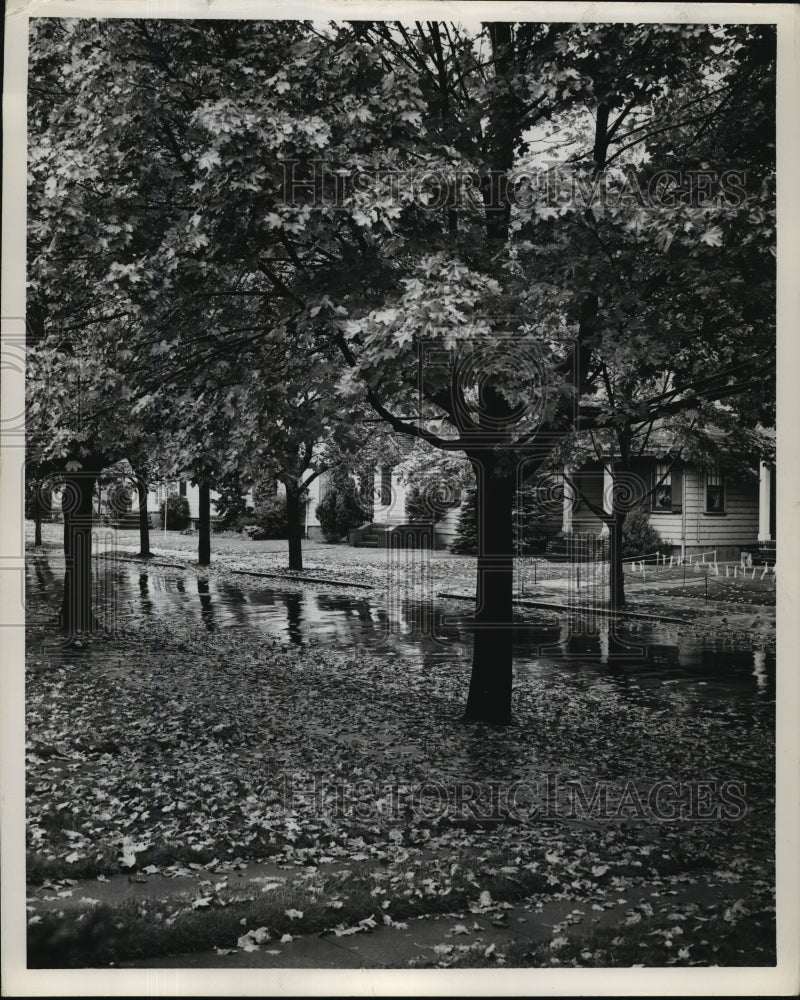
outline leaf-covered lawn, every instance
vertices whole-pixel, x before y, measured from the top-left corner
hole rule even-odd
[[[464,726],[460,720],[468,679],[468,660],[442,661],[433,668],[375,653],[258,643],[244,631],[200,632],[197,625],[170,623],[168,631],[132,616],[124,636],[92,639],[91,646],[62,655],[48,633],[31,628],[27,682],[29,882],[146,871],[174,874],[198,864],[214,869],[241,859],[378,867],[377,895],[347,919],[367,919],[377,904],[381,915],[402,917],[412,899],[420,912],[441,912],[491,889],[494,898],[567,898],[599,906],[638,890],[746,882],[768,908],[773,884],[773,704],[704,693],[685,685],[638,688],[635,681],[573,671],[517,680],[512,727]],[[697,783],[711,783],[712,818],[655,820],[647,808],[648,790],[663,780],[672,782],[683,796],[709,797]],[[570,780],[590,796],[598,781],[612,806],[606,819],[576,807]],[[732,781],[746,807],[719,812],[719,787]],[[751,901],[734,919],[747,922]]]

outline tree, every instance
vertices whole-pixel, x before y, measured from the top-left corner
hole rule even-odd
[[[612,354],[630,340],[629,332],[603,320],[605,272],[598,267],[599,247],[591,254],[574,253],[591,235],[593,214],[576,198],[554,206],[535,196],[524,211],[512,212],[510,189],[513,168],[529,142],[527,133],[549,118],[579,149],[562,170],[570,184],[589,184],[605,171],[610,158],[635,145],[646,153],[651,139],[667,129],[674,131],[693,113],[686,107],[703,88],[699,125],[714,117],[740,81],[724,80],[722,98],[708,82],[713,72],[727,75],[742,37],[740,30],[629,25],[539,26],[487,25],[484,40],[491,55],[489,72],[450,47],[445,60],[438,57],[444,41],[441,25],[416,26],[415,41],[421,57],[404,48],[428,84],[428,122],[434,122],[434,93],[442,106],[466,80],[474,85],[475,104],[459,121],[456,97],[449,106],[448,137],[459,136],[447,151],[477,177],[483,215],[462,210],[443,212],[438,241],[426,240],[393,297],[342,329],[340,343],[372,406],[398,431],[417,436],[441,448],[462,450],[472,461],[478,478],[479,555],[475,646],[467,717],[505,722],[510,710],[512,513],[517,471],[523,462],[528,476],[542,466],[552,448],[574,427],[604,426],[604,407],[577,399],[593,389],[597,376],[592,357],[601,348]],[[652,220],[634,197],[623,197],[615,221],[629,238],[631,256],[653,246],[670,228],[663,215]],[[416,353],[432,341],[440,356],[450,351],[451,365],[428,360],[422,375],[423,409],[412,422],[399,415],[411,400],[402,394]],[[703,210],[688,207],[683,214],[686,224],[681,242],[689,250],[717,238]],[[676,412],[696,405],[691,381],[670,390],[668,408],[661,392],[638,403],[648,417],[658,400],[660,412]],[[712,327],[700,368],[727,349]],[[486,344],[479,381],[466,357],[474,343]],[[733,391],[725,370],[706,394],[718,398]],[[639,340],[638,357],[647,357],[661,330]],[[478,309],[509,317],[505,324],[479,321]],[[453,431],[438,436],[427,422],[444,417]],[[664,97],[695,88],[683,105]],[[641,299],[634,294],[627,308],[634,315]],[[451,88],[446,66],[459,68]],[[526,370],[528,385],[524,391],[519,382],[520,369]],[[514,349],[502,354],[510,331]],[[612,258],[609,267],[616,276],[620,264]],[[390,358],[395,382],[385,371]],[[473,130],[477,116],[486,128]],[[386,27],[371,29],[387,38]]]
[[[81,339],[97,351],[100,362],[95,370],[83,357],[76,354],[73,341],[60,332],[54,344],[34,329],[28,352],[26,414],[30,465],[36,465],[40,481],[61,489],[64,530],[65,578],[59,621],[62,629],[72,635],[94,631],[98,628],[91,606],[91,583],[93,496],[102,471],[124,457],[130,444],[131,425],[119,416],[115,396],[120,390],[119,379],[102,365],[102,347],[84,331]]]
[[[34,547],[42,546],[42,517],[51,515],[52,501],[52,488],[47,476],[43,476],[33,463],[29,461],[26,467],[25,488],[25,518],[34,521]]]
[[[239,409],[239,418],[228,439],[228,449],[242,459],[251,479],[266,475],[284,487],[290,570],[302,570],[302,548],[304,499],[311,484],[325,472],[332,471],[341,473],[353,467],[363,435],[358,407],[340,408],[331,389],[337,369],[335,364],[310,336],[305,341],[306,349],[291,367],[284,364],[282,381],[265,391],[257,370],[241,385],[241,394],[250,401]]]
[[[400,480],[406,484],[405,505],[406,516],[411,522],[438,523],[450,511],[460,506],[463,491],[472,483],[472,471],[468,462],[454,454],[432,448],[422,441],[415,441],[410,450],[406,441],[407,453],[400,456],[393,470]]]
[[[217,523],[220,530],[232,529],[241,530],[243,520],[254,513],[254,509],[247,502],[246,498],[247,490],[242,481],[242,477],[238,472],[234,472],[217,483],[218,496],[213,501],[217,516]]]
[[[612,490],[603,507],[582,499],[607,524],[611,537],[610,604],[615,608],[625,604],[622,540],[627,512],[650,497],[660,484],[641,481],[635,471],[643,455],[656,453],[670,471],[686,461],[702,461],[710,449],[720,459],[719,440],[729,440],[725,463],[755,463],[770,456],[771,442],[758,428],[774,424],[775,279],[774,258],[774,35],[771,28],[741,26],[730,30],[737,54],[720,79],[713,74],[675,86],[662,100],[673,124],[644,138],[642,160],[628,164],[623,174],[602,142],[594,158],[595,181],[605,186],[587,200],[587,212],[572,219],[575,230],[568,270],[589,275],[600,289],[594,316],[595,340],[589,362],[594,377],[590,405],[596,429],[579,433],[578,458],[593,457],[612,475]],[[643,219],[613,187],[649,192],[651,238],[643,240],[638,229]],[[563,267],[556,257],[538,265],[551,286],[563,280]],[[653,173],[653,163],[665,166],[660,175]],[[536,308],[548,309],[541,297]],[[629,134],[641,127],[632,121]]]
[[[605,301],[608,277],[649,252],[656,283],[662,267],[653,249],[668,242],[686,252],[720,238],[701,207],[651,213],[632,192],[623,191],[613,225],[628,241],[628,253],[601,269],[602,238],[593,253],[597,216],[582,197],[554,201],[551,190],[533,190],[518,170],[549,179],[530,151],[559,131],[572,150],[559,166],[560,182],[583,191],[615,164],[640,164],[655,151],[670,168],[677,156],[653,140],[685,128],[706,129],[742,97],[745,78],[767,62],[752,40],[759,32],[746,26],[490,23],[474,34],[455,24],[360,22],[325,26],[287,22],[109,22],[71,23],[64,38],[48,26],[45,58],[71,66],[52,91],[60,116],[57,138],[33,164],[59,194],[76,195],[73,253],[90,235],[107,241],[100,291],[134,298],[137,314],[132,355],[140,361],[156,345],[171,378],[191,370],[204,382],[230,379],[231,369],[271,372],[261,351],[287,343],[336,349],[349,372],[326,383],[338,400],[369,406],[396,432],[468,458],[476,474],[479,542],[474,651],[466,718],[503,723],[511,717],[513,514],[518,482],[542,468],[553,448],[577,427],[604,426],[604,403],[589,397],[599,378],[592,358],[629,342],[632,333],[607,319],[619,303]],[[83,188],[87,175],[124,217],[133,203],[142,225],[97,233]],[[200,322],[207,297],[231,296],[247,322]],[[724,353],[726,338],[712,326],[706,351],[698,352],[695,384]],[[668,388],[671,413],[695,406],[690,382]],[[640,357],[657,345],[661,330],[640,329]],[[729,391],[734,378],[722,376],[708,395]],[[53,267],[54,252],[43,238],[43,266]],[[644,290],[623,306],[634,317]],[[92,54],[72,73],[73,55]],[[637,403],[649,417],[655,396]],[[713,287],[730,290],[715,273]]]

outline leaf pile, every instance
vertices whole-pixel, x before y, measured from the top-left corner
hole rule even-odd
[[[32,625],[27,669],[28,881],[139,873],[172,875],[271,858],[290,865],[374,867],[372,908],[359,907],[339,929],[343,934],[379,909],[394,921],[408,913],[477,906],[489,891],[492,908],[509,899],[565,898],[603,905],[636,887],[667,890],[676,885],[773,883],[773,704],[763,699],[736,699],[668,685],[641,687],[633,680],[574,670],[519,677],[514,694],[514,725],[502,730],[461,724],[460,717],[469,668],[466,660],[438,661],[435,668],[411,661],[313,646],[303,649],[261,640],[241,628],[208,633],[174,616],[164,628],[141,612],[128,618],[125,634],[67,652]],[[636,809],[654,782],[738,782],[743,786],[746,811],[738,818],[655,820]],[[569,782],[580,782],[588,794],[601,781],[614,802],[626,795],[629,806],[608,819],[570,813]],[[308,907],[292,900],[284,908],[285,933],[303,933]],[[548,778],[558,780],[549,813],[542,792]],[[514,782],[521,783],[514,810],[501,797]],[[213,904],[208,891],[194,899],[199,916]],[[491,806],[491,788],[499,789],[500,806]]]

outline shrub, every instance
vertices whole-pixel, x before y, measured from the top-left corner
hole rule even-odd
[[[241,532],[244,526],[249,523],[255,523],[253,518],[254,508],[247,504],[239,475],[235,473],[223,478],[219,483],[217,489],[219,496],[212,501],[216,509],[217,518],[214,523],[214,531],[220,531],[233,530]]]
[[[166,527],[170,530],[182,530],[188,527],[190,523],[190,509],[188,499],[176,493],[170,493],[166,500],[166,516],[167,520]],[[164,526],[165,506],[165,500],[160,503],[160,526]]]
[[[664,541],[657,530],[649,522],[649,512],[646,506],[642,504],[632,509],[627,515],[623,524],[622,539],[622,551],[623,557],[639,556],[657,552],[668,554],[672,551],[672,546]]]
[[[407,520],[412,523],[430,523],[437,524],[451,508],[458,506],[458,501],[448,500],[441,496],[435,485],[430,484],[422,489],[417,485],[412,485],[406,493],[405,504],[405,509]]]
[[[542,508],[539,503],[539,495],[535,485],[523,485],[517,493],[514,510],[514,532],[515,554],[522,556],[544,554],[549,540],[554,532],[545,530],[543,523],[552,512],[549,507]]]
[[[111,484],[107,492],[107,504],[111,513],[116,513],[123,514],[127,513],[132,509],[133,495],[133,490],[129,484],[124,482],[118,483]]]
[[[369,517],[366,507],[360,502],[354,481],[348,476],[342,476],[333,481],[323,499],[317,506],[316,515],[320,523],[325,539],[330,542],[337,541],[347,534],[350,530],[363,524]]]
[[[450,551],[457,554],[477,554],[478,548],[477,517],[477,490],[473,488],[466,491],[461,509],[455,538],[450,547]]]
[[[266,495],[262,493],[256,496],[255,500],[256,504],[252,516],[247,516],[244,520],[244,530],[248,536],[256,540],[279,539],[286,539],[288,535],[288,528],[285,496],[274,493]]]
[[[550,534],[543,529],[535,514],[535,506],[528,496],[521,496],[514,511],[514,535],[515,551],[517,555],[531,555],[544,553]],[[477,489],[469,489],[466,494],[460,513],[456,536],[450,548],[453,553],[475,555],[478,551],[477,508]]]

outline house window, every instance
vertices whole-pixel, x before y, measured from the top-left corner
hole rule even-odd
[[[680,513],[682,509],[682,478],[680,470],[674,465],[666,463],[658,463],[654,468],[653,489],[651,503],[653,512]]]
[[[706,475],[706,497],[705,512],[712,514],[721,514],[725,513],[725,488],[723,475],[717,470],[709,470]]]
[[[380,501],[382,506],[389,506],[392,501],[392,467],[388,466],[384,466],[381,470],[380,493]]]
[[[182,497],[186,497],[187,493],[187,484],[185,480],[180,480],[179,485],[179,495]]]
[[[652,502],[653,510],[672,512],[672,481],[671,470],[668,466],[661,464],[657,464],[655,469],[654,486],[654,491],[652,497]]]

